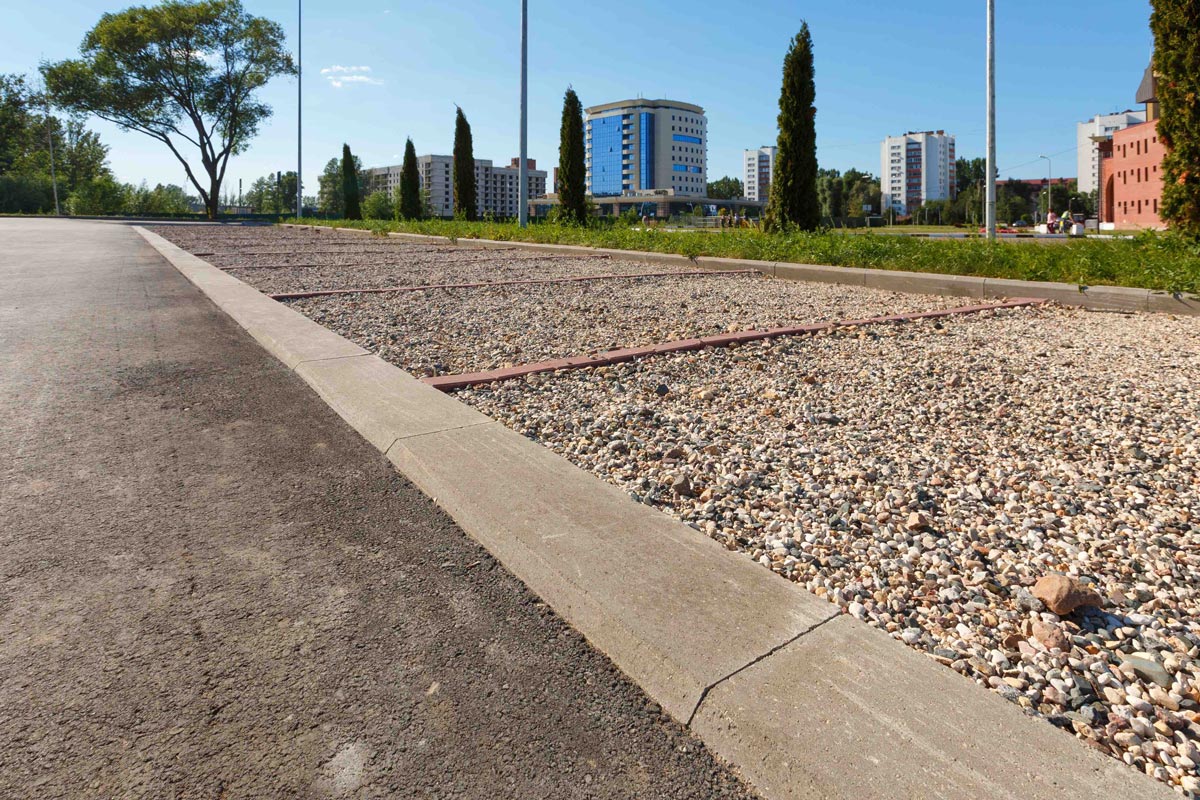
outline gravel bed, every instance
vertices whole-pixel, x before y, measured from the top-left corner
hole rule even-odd
[[[904,310],[925,310],[962,305],[963,299],[908,295],[819,284],[804,284],[755,276],[714,273],[710,275],[602,281],[591,283],[437,290],[381,295],[353,295],[288,301],[292,307],[412,373],[423,376],[466,373],[751,328],[771,328],[817,321],[864,317]]]
[[[1148,315],[1131,317],[1045,307],[861,329],[674,355],[597,369],[555,373],[458,392],[458,397],[627,491],[634,499],[660,508],[951,667],[1138,769],[1193,794],[1200,789],[1200,690],[1200,591],[1200,321]],[[1037,579],[1055,571],[1093,585],[1104,598],[1104,607],[1054,615],[1029,591]]]
[[[348,234],[331,234],[289,229],[257,228],[232,239],[224,228],[168,226],[153,230],[192,253],[205,253],[204,259],[268,294],[302,291],[562,278],[577,276],[686,271],[682,268],[613,259],[606,256],[570,257],[513,249],[481,251],[442,245],[428,245]]]
[[[242,269],[236,266],[213,262],[261,291],[271,294],[288,292],[359,288],[383,288],[405,286],[474,283],[565,278],[578,276],[678,271],[629,262],[611,261],[599,258],[551,259],[524,256],[486,257],[422,253],[418,256],[400,257],[391,256],[374,258],[359,256],[333,257],[342,259],[348,263],[286,269]],[[318,257],[305,258],[305,264],[318,263]]]

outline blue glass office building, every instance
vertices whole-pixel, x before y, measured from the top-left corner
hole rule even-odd
[[[702,107],[668,100],[628,100],[586,108],[586,166],[589,192],[596,197],[609,197],[654,190],[670,190],[677,195],[703,196],[706,192],[706,119]]]

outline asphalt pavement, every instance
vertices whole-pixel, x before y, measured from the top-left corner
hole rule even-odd
[[[44,219],[0,219],[0,775],[0,798],[114,797],[741,798],[751,794],[721,763],[458,528],[309,390],[189,284],[126,224]]]

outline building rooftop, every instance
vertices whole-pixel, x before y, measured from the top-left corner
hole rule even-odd
[[[642,99],[638,98],[607,103],[585,108],[585,112],[589,115],[602,113],[626,107],[676,108],[698,114],[705,114],[704,109],[698,105],[665,99]]]
[[[944,130],[929,130],[925,131],[908,131],[897,136],[890,136],[887,138],[898,138],[901,136],[926,135],[947,135]]]
[[[1152,64],[1146,68],[1141,82],[1136,92],[1135,102],[1140,103],[1153,103],[1157,102],[1156,95],[1156,79],[1153,73]]]

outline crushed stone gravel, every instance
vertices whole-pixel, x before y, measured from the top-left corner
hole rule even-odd
[[[627,491],[634,500],[660,508],[1002,695],[1128,764],[1189,793],[1197,791],[1200,732],[1200,584],[1200,324],[1197,320],[1045,308],[857,329],[679,354],[602,368],[556,373],[461,391],[458,397]],[[1030,590],[1039,577],[1060,572],[1101,592],[1106,604],[1060,617],[1046,609]]]

